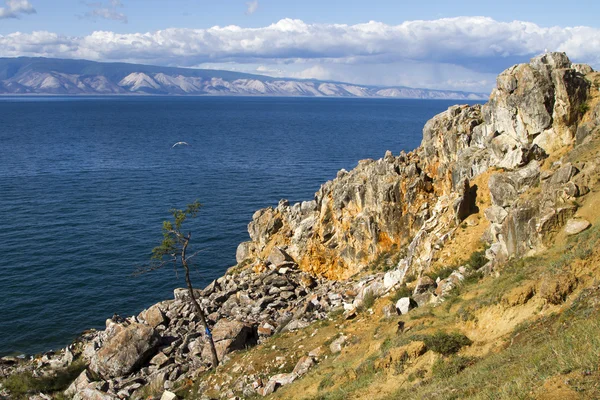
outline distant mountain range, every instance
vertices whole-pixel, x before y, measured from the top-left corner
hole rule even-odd
[[[319,97],[407,98],[426,99],[487,100],[488,94],[470,92],[420,89],[405,87],[387,87],[369,86],[327,81],[280,78],[218,70],[165,67],[123,63],[104,63],[82,60],[18,57],[20,58],[0,58],[0,94],[94,95],[126,95],[137,94],[182,95],[304,96]]]

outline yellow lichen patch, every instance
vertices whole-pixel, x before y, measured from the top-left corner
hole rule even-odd
[[[397,245],[389,236],[388,234],[384,232],[380,232],[378,236],[377,243],[379,250],[379,252],[387,252],[391,250],[394,245],[398,246]]]

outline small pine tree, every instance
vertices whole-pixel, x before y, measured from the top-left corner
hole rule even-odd
[[[183,233],[183,226],[188,218],[195,218],[199,211],[201,204],[196,200],[194,203],[188,204],[184,210],[178,209],[171,209],[170,212],[174,221],[164,221],[162,229],[163,237],[161,244],[153,249],[150,265],[146,267],[142,267],[138,272],[146,272],[162,268],[168,264],[174,264],[176,268],[180,265],[184,268],[189,298],[196,312],[199,316],[202,324],[205,330],[205,337],[210,346],[212,362],[212,367],[217,368],[219,361],[213,339],[207,323],[205,313],[196,298],[190,276],[190,261],[196,254],[188,255],[189,247],[192,235],[191,232]]]

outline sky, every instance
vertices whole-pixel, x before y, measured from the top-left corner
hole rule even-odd
[[[545,51],[565,51],[572,61],[588,63],[597,70],[600,66],[600,1],[580,0],[576,2],[554,1],[509,0],[489,2],[433,0],[422,1],[386,0],[217,0],[0,0],[0,57],[36,56],[87,59],[97,61],[118,61],[182,67],[223,69],[281,77],[306,78],[340,81],[366,85],[399,86],[487,92],[494,86],[497,74],[514,64],[528,61],[532,57]]]

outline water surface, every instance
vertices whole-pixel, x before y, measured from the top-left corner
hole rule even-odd
[[[161,241],[161,224],[172,207],[180,208],[197,199],[204,205],[198,218],[189,225],[196,250],[201,250],[192,278],[199,288],[220,275],[234,263],[237,244],[248,239],[247,225],[256,209],[275,205],[282,197],[294,202],[312,199],[321,184],[334,177],[340,168],[352,169],[360,158],[380,158],[388,148],[395,154],[419,145],[424,122],[454,103],[447,101],[275,98],[238,98],[118,97],[96,98],[0,98],[0,253],[0,354],[31,353],[62,347],[84,329],[103,326],[104,320],[114,314],[131,315],[154,303],[172,297],[172,290],[183,284],[171,268],[132,278],[134,269],[148,260],[151,249]],[[171,146],[185,140],[191,146]]]

